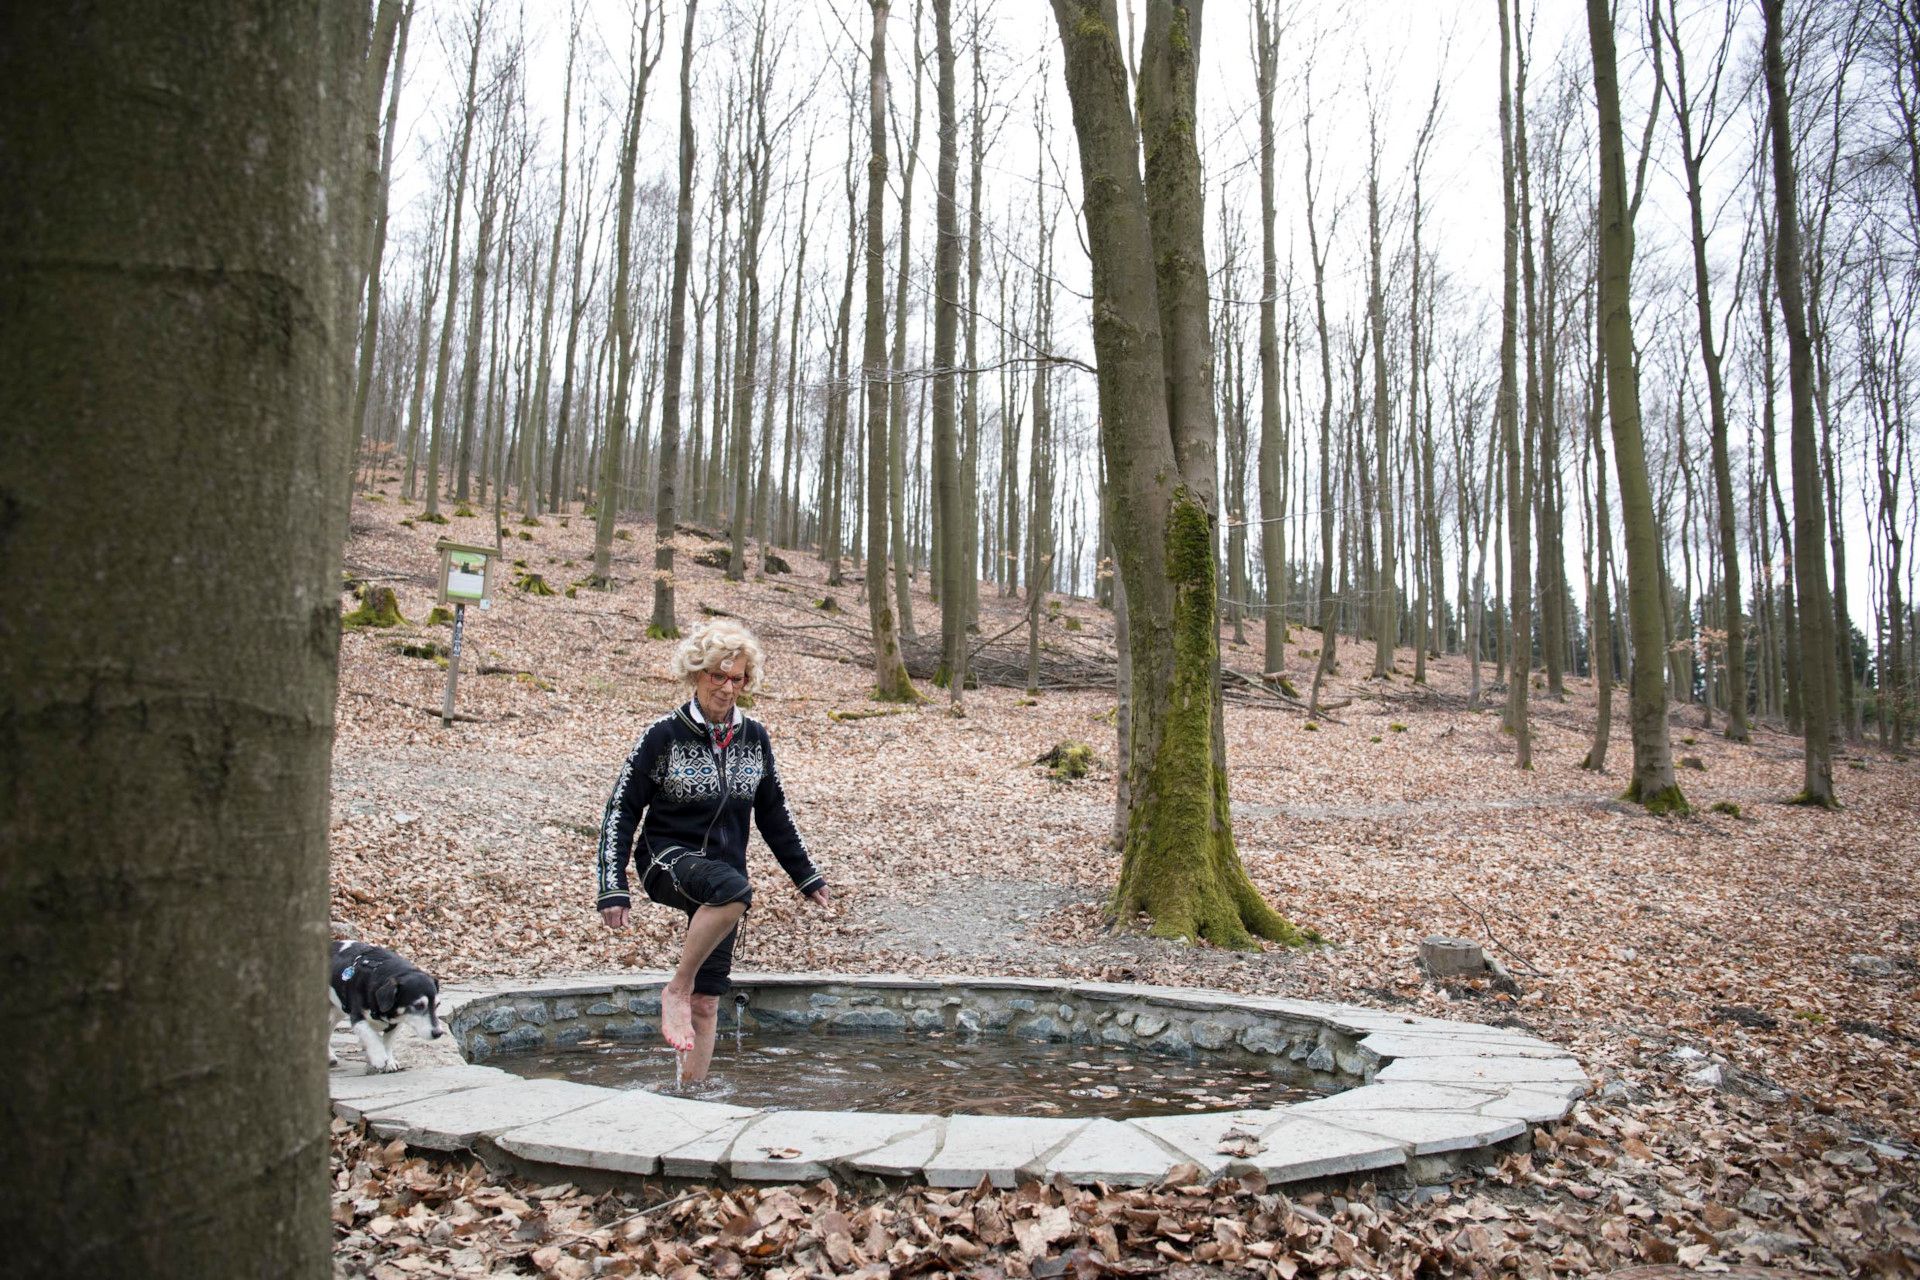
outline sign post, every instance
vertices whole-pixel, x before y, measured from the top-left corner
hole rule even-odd
[[[454,610],[453,629],[448,662],[448,677],[443,701],[442,716],[443,726],[453,723],[457,681],[463,645],[465,607],[469,603],[476,603],[484,610],[492,604],[492,583],[495,554],[491,548],[461,544],[441,540],[435,544],[441,555],[439,603],[443,605],[451,603]]]

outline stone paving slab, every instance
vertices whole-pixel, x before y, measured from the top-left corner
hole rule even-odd
[[[476,1140],[613,1098],[618,1091],[566,1081],[546,1079],[519,1079],[510,1084],[489,1085],[366,1110],[364,1118],[372,1130],[385,1137],[401,1137],[411,1145],[438,1150],[469,1149]]]
[[[1178,1150],[1184,1159],[1198,1165],[1210,1179],[1224,1174],[1258,1170],[1271,1181],[1286,1181],[1360,1171],[1403,1163],[1407,1152],[1402,1143],[1297,1114],[1297,1107],[1269,1110],[1143,1118],[1128,1122]],[[1235,1130],[1256,1135],[1261,1147],[1249,1155],[1237,1155],[1219,1150],[1222,1140]]]
[[[1377,1082],[1295,1105],[1289,1110],[1307,1114],[1378,1109],[1410,1111],[1476,1111],[1505,1095],[1503,1085],[1492,1085],[1476,1088],[1418,1082]]]
[[[732,1120],[686,1143],[661,1153],[661,1173],[673,1177],[710,1179],[719,1177],[726,1169],[730,1153],[735,1141],[760,1113],[752,1112],[745,1116]]]
[[[1022,1177],[1035,1176],[1046,1156],[1090,1123],[1084,1119],[1068,1119],[958,1115],[949,1117],[941,1150],[923,1166],[928,1184],[943,1187],[971,1187],[987,1176],[996,1187],[1013,1188]]]
[[[1166,1170],[1182,1160],[1173,1149],[1131,1123],[1096,1117],[1045,1160],[1040,1174],[1046,1177],[1062,1175],[1081,1185],[1097,1181],[1116,1186],[1143,1186],[1158,1181]]]
[[[329,1075],[329,1091],[335,1112],[350,1122],[358,1123],[368,1111],[477,1087],[517,1082],[520,1078],[498,1069],[464,1063],[421,1070],[369,1074],[352,1067],[335,1068]]]
[[[1411,1155],[1435,1154],[1484,1146],[1515,1137],[1527,1130],[1526,1122],[1457,1111],[1369,1109],[1314,1113],[1317,1119],[1343,1128],[1384,1138],[1404,1146]]]
[[[857,1171],[891,1177],[907,1178],[920,1176],[929,1162],[938,1154],[945,1140],[947,1120],[938,1117],[933,1125],[898,1139],[881,1148],[863,1153],[848,1161],[849,1166]]]
[[[1479,1109],[1481,1115],[1506,1117],[1534,1124],[1553,1123],[1563,1118],[1572,1110],[1573,1101],[1580,1093],[1572,1091],[1551,1092],[1525,1087],[1517,1087],[1485,1104]]]
[[[1475,1035],[1443,1034],[1409,1030],[1374,1032],[1360,1041],[1360,1047],[1387,1059],[1446,1056],[1564,1058],[1568,1055],[1561,1047],[1531,1037],[1488,1038]]]
[[[729,1167],[733,1177],[759,1181],[791,1181],[829,1176],[833,1169],[860,1155],[883,1148],[907,1136],[929,1129],[939,1123],[939,1117],[923,1114],[785,1111],[764,1113],[742,1130],[731,1146]]]
[[[1570,1088],[1583,1092],[1590,1083],[1579,1065],[1573,1058],[1484,1057],[1455,1055],[1397,1059],[1376,1071],[1374,1080],[1387,1082],[1416,1081],[1472,1087],[1483,1084],[1523,1085],[1549,1092]]]
[[[503,1132],[493,1139],[501,1149],[521,1158],[550,1163],[649,1175],[660,1171],[662,1156],[723,1128],[737,1130],[741,1122],[759,1114],[751,1109],[642,1091],[624,1091],[605,1101]]]

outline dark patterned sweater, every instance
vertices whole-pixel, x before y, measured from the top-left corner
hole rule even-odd
[[[764,725],[735,710],[733,735],[725,746],[688,702],[648,727],[626,762],[606,806],[596,859],[597,909],[631,905],[628,872],[630,857],[643,878],[650,858],[678,845],[728,863],[745,874],[750,818],[800,892],[810,893],[825,883],[814,868],[789,813]]]

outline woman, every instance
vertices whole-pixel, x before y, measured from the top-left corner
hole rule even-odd
[[[597,907],[608,928],[625,927],[631,903],[627,870],[630,852],[644,892],[655,902],[686,912],[690,920],[681,956],[662,994],[662,1033],[682,1056],[683,1078],[690,1083],[705,1078],[714,1045],[718,1000],[731,986],[729,976],[737,928],[753,897],[745,861],[750,817],[800,893],[821,909],[831,901],[823,876],[816,871],[788,813],[766,729],[738,711],[737,697],[758,689],[763,673],[763,651],[750,630],[736,621],[715,618],[696,627],[673,651],[672,672],[689,686],[690,700],[649,726],[625,764],[606,807],[597,855]]]

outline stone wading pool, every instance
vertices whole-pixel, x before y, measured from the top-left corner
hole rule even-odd
[[[515,1075],[488,1062],[625,1040],[657,1046],[660,974],[625,974],[443,988],[441,1010],[468,1061],[375,1076],[345,1065],[330,1077],[334,1110],[380,1134],[432,1150],[467,1150],[511,1164],[616,1175],[778,1181],[878,1176],[955,1187],[1059,1176],[1084,1184],[1145,1185],[1186,1163],[1212,1178],[1258,1170],[1273,1183],[1379,1170],[1390,1181],[1433,1182],[1527,1140],[1529,1126],[1562,1118],[1590,1082],[1566,1051],[1519,1031],[1351,1006],[1180,988],[1022,979],[927,980],[892,976],[736,975],[742,1005],[722,1004],[723,1045],[734,1023],[768,1044],[829,1046],[838,1034],[878,1035],[938,1052],[953,1044],[1031,1046],[1126,1052],[1144,1069],[1185,1060],[1209,1078],[1242,1068],[1302,1089],[1291,1102],[1215,1090],[1122,1120],[1080,1109],[1045,1115],[936,1114],[934,1109],[871,1111],[857,1099],[804,1108],[723,1087],[702,1096]],[[414,1063],[427,1051],[403,1036],[400,1059]],[[781,1070],[798,1074],[807,1060],[796,1053]],[[1193,1111],[1207,1097],[1229,1105]]]

